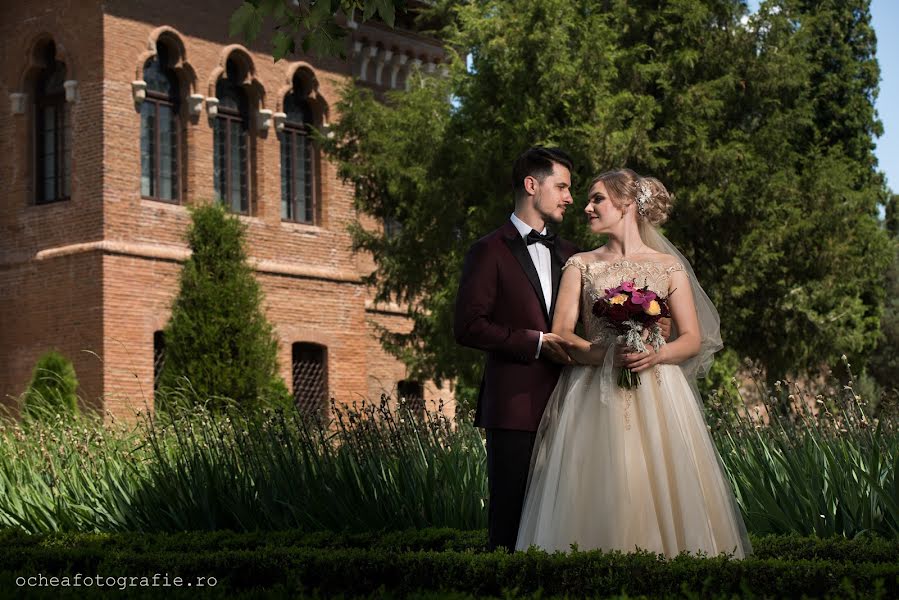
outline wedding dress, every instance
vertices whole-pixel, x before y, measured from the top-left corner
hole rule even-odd
[[[593,549],[631,551],[639,548],[672,557],[684,550],[715,555],[725,551],[740,559],[752,552],[745,527],[703,416],[698,396],[679,365],[661,364],[641,372],[641,385],[630,390],[617,387],[617,371],[597,366],[566,366],[549,401],[537,434],[516,549],[526,549],[533,544],[548,551],[568,550],[573,543],[581,550]],[[564,266],[581,270],[580,318],[588,341],[613,345],[616,333],[591,312],[594,301],[624,280],[635,279],[638,287],[646,285],[661,296],[668,295],[671,274],[685,268],[681,262],[615,261],[586,263],[575,255]]]

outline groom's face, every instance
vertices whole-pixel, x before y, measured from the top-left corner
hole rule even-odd
[[[535,209],[545,221],[553,223],[561,223],[567,208],[573,201],[570,190],[571,186],[571,180],[570,171],[564,166],[554,162],[552,174],[547,176],[542,182],[537,182],[536,191],[533,200]]]

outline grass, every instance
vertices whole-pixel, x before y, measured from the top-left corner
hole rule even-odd
[[[486,527],[486,456],[480,431],[466,422],[453,423],[439,411],[418,414],[384,396],[378,402],[332,408],[328,422],[291,411],[268,410],[251,416],[235,411],[215,416],[202,407],[181,408],[128,423],[89,414],[0,421],[0,525],[30,532],[168,532],[192,530],[271,531],[377,531],[432,527],[472,530]],[[818,395],[785,381],[766,393],[767,402],[747,410],[736,388],[713,394],[706,403],[710,427],[750,533],[856,537],[867,533],[899,540],[899,430],[896,418],[885,413],[874,420],[850,383]]]

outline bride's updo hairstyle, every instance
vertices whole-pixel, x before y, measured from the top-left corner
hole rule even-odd
[[[660,181],[653,177],[642,177],[630,169],[624,168],[605,172],[596,177],[590,184],[589,189],[598,182],[602,181],[610,195],[610,199],[614,205],[620,209],[632,203],[636,204],[638,209],[638,216],[654,226],[659,226],[665,222],[672,207],[674,198]]]

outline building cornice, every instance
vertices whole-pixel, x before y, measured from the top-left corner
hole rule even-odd
[[[187,248],[169,245],[102,240],[53,247],[41,250],[31,255],[18,257],[0,262],[0,268],[6,269],[68,256],[97,252],[104,254],[180,263],[186,262],[192,252]],[[247,260],[255,272],[292,277],[359,284],[363,283],[359,273],[354,271],[320,267],[251,257]]]

